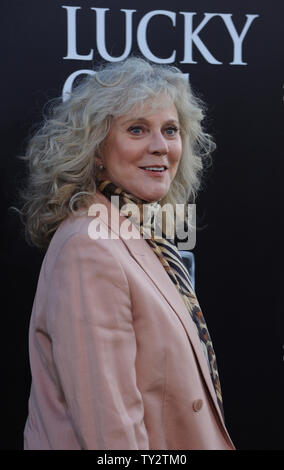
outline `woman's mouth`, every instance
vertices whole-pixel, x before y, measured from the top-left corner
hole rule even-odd
[[[168,166],[147,166],[143,167],[138,167],[148,173],[150,176],[150,174],[156,176],[160,176],[166,172],[168,168],[166,167]]]

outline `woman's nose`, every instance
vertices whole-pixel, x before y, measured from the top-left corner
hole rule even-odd
[[[167,141],[161,132],[157,132],[152,134],[148,149],[149,153],[154,154],[160,155],[164,155],[168,153],[168,145]]]

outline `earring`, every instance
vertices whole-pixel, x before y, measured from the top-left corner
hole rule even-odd
[[[99,166],[99,170],[102,171],[104,167],[103,164],[100,164]]]

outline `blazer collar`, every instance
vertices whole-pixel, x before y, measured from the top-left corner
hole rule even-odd
[[[100,217],[123,242],[126,246],[131,255],[150,278],[160,292],[175,312],[182,324],[193,348],[198,364],[206,385],[214,403],[217,413],[226,432],[226,434],[231,444],[231,441],[229,437],[224,424],[223,417],[218,404],[214,387],[211,378],[208,366],[195,325],[179,293],[157,257],[153,255],[153,251],[146,241],[141,237],[140,233],[132,223],[131,229],[134,236],[128,240],[122,235],[121,230],[123,223],[127,219],[120,215],[118,209],[101,193],[98,190],[95,195],[94,201],[103,204],[107,207],[108,219],[106,220],[105,214],[102,210]]]

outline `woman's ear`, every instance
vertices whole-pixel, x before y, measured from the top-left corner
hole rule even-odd
[[[94,156],[95,160],[95,165],[98,170],[101,171],[104,169],[103,158],[102,151],[101,153],[101,148],[98,148],[95,152]]]
[[[98,167],[101,165],[103,165],[102,160],[102,158],[98,156],[97,155],[96,153],[94,157],[95,159],[95,166]]]
[[[95,160],[95,165],[98,167],[103,166],[103,158],[101,148],[99,147],[95,152],[94,156]]]

